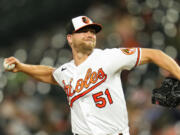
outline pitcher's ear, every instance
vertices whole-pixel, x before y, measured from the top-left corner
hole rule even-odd
[[[70,46],[72,43],[72,35],[70,34],[67,35],[67,40]]]

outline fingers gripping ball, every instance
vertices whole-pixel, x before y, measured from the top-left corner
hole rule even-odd
[[[4,61],[3,65],[6,70],[11,70],[15,68],[15,64],[10,64],[12,65],[7,64],[7,63],[4,59]]]

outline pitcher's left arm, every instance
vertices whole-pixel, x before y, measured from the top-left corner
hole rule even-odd
[[[173,59],[162,51],[160,50],[154,49],[150,49],[142,48],[141,51],[141,59],[139,65],[140,65],[144,64],[149,63],[151,62],[164,69],[171,73],[173,76],[180,80],[180,68],[179,66],[174,59]]]

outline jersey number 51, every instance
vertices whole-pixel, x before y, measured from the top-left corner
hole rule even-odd
[[[105,92],[106,93],[104,93],[101,91],[97,93],[92,95],[95,103],[98,108],[102,108],[106,106],[107,100],[106,102],[106,98],[102,97],[104,95],[105,94],[108,100],[109,104],[112,104],[113,102],[112,98],[108,89],[106,89]]]

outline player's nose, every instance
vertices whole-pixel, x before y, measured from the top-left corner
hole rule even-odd
[[[89,30],[89,31],[86,32],[87,36],[94,37],[95,35],[95,33]]]

